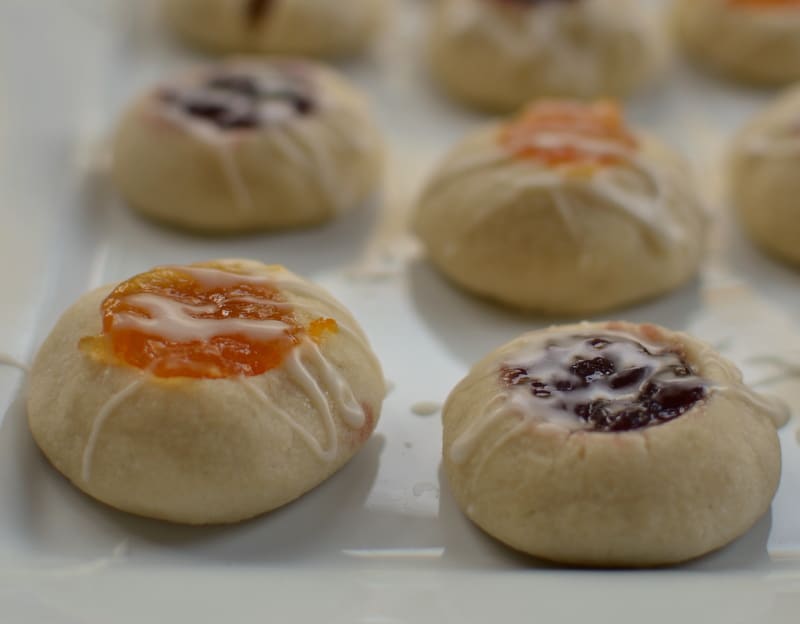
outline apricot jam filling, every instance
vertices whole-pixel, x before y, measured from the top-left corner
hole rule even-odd
[[[318,318],[303,326],[295,316],[292,307],[268,278],[241,274],[213,263],[177,267],[159,267],[134,277],[118,285],[101,304],[102,335],[82,338],[79,347],[100,360],[121,362],[149,372],[159,377],[222,378],[259,375],[279,366],[288,353],[306,337],[318,342],[326,335],[339,331],[334,319]]]
[[[529,364],[504,366],[501,370],[501,380],[508,387],[526,391],[542,412],[557,417],[565,412],[578,419],[584,429],[601,432],[623,432],[666,423],[684,414],[709,394],[709,383],[697,375],[681,354],[672,349],[646,346],[633,339],[614,335],[572,336],[549,342],[543,355]]]
[[[517,158],[533,160],[551,168],[566,169],[574,173],[590,173],[600,168],[621,164],[638,145],[636,138],[626,127],[621,110],[616,103],[608,101],[589,103],[554,101],[539,101],[527,108],[524,112],[501,129],[499,139],[501,144]]]

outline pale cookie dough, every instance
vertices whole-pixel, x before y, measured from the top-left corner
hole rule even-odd
[[[336,57],[355,54],[365,49],[375,37],[385,18],[388,0],[165,0],[165,13],[168,23],[178,35],[194,45],[216,52],[244,52],[325,57]]]
[[[63,315],[39,351],[30,375],[28,415],[32,435],[50,462],[78,488],[106,504],[134,514],[188,524],[230,523],[250,518],[290,502],[331,476],[363,446],[377,423],[385,390],[380,366],[362,330],[345,308],[319,287],[280,267],[243,260],[229,260],[183,266],[159,267],[116,286],[107,286],[86,294]]]
[[[223,233],[314,225],[354,209],[375,191],[381,172],[382,142],[362,95],[335,72],[307,61],[276,59],[269,61],[235,60],[191,71],[145,93],[126,111],[113,140],[113,178],[123,196],[133,208],[152,218],[179,227],[211,233]]]
[[[767,84],[785,84],[800,79],[800,0],[676,0],[673,17],[678,39],[689,56],[711,69],[738,81]]]
[[[746,532],[768,509],[779,482],[781,459],[776,427],[788,419],[785,406],[755,394],[743,384],[739,369],[697,339],[650,325],[613,322],[570,325],[525,334],[482,359],[452,392],[443,410],[445,474],[460,507],[481,529],[515,549],[552,561],[589,566],[653,566],[677,563],[717,550]]]
[[[796,88],[781,97],[753,119],[737,138],[733,148],[729,172],[731,199],[743,224],[754,240],[770,253],[789,262],[800,264],[800,88]]]
[[[587,104],[565,101],[535,103],[515,119],[474,132],[448,154],[423,191],[414,216],[414,227],[434,265],[453,281],[471,292],[518,308],[552,314],[581,315],[592,314],[665,293],[688,281],[697,271],[704,248],[707,220],[686,163],[655,139],[627,129],[616,105],[606,102]]]
[[[666,56],[662,30],[636,0],[553,0],[545,2],[518,0],[437,0],[431,43],[431,59],[434,72],[448,92],[467,103],[488,109],[508,111],[518,108],[534,97],[550,96],[594,97],[627,95],[657,74]]]

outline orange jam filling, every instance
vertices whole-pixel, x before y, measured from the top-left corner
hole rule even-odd
[[[599,168],[619,164],[625,161],[627,152],[637,147],[638,141],[625,125],[621,110],[616,103],[607,101],[588,103],[568,101],[541,101],[531,105],[516,118],[501,128],[500,143],[516,157],[533,160],[552,168],[565,169],[578,174],[583,173],[590,174]]]
[[[728,0],[729,4],[736,7],[758,8],[769,9],[792,8],[800,8],[800,0]]]
[[[79,348],[99,359],[120,361],[162,377],[221,378],[258,375],[277,367],[305,335],[318,343],[326,334],[338,332],[338,325],[334,319],[318,318],[306,326],[301,325],[278,289],[263,278],[239,274],[213,263],[179,267],[159,267],[119,284],[101,304],[103,335],[83,338]]]

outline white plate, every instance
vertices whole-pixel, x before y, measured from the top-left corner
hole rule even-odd
[[[238,527],[193,529],[171,526],[117,513],[84,497],[47,465],[33,445],[25,425],[23,377],[15,369],[0,367],[0,596],[0,621],[33,623],[246,622],[507,622],[554,621],[796,623],[800,617],[800,456],[796,419],[781,431],[785,473],[771,513],[736,544],[687,566],[650,572],[577,571],[554,568],[516,555],[474,529],[456,509],[439,474],[440,428],[438,416],[415,416],[411,406],[424,401],[440,402],[473,361],[507,339],[546,322],[509,313],[456,292],[414,254],[414,245],[402,235],[404,213],[422,176],[449,145],[481,119],[445,101],[426,76],[420,55],[424,1],[405,0],[388,36],[371,59],[345,66],[347,73],[373,93],[381,122],[393,145],[383,212],[371,208],[314,231],[214,240],[164,230],[129,213],[106,184],[102,143],[120,108],[136,90],[193,59],[161,33],[151,2],[5,0],[0,6],[0,223],[0,350],[27,362],[62,310],[91,286],[129,276],[157,264],[241,255],[283,264],[326,285],[361,318],[395,387],[387,401],[378,433],[341,473],[293,505]],[[618,313],[618,317],[688,330],[722,347],[755,382],[782,374],[788,378],[762,387],[799,403],[800,331],[796,317],[800,276],[760,255],[725,218],[717,165],[730,132],[769,98],[767,93],[748,93],[679,67],[660,86],[632,102],[630,114],[692,157],[720,217],[703,277],[670,297]]]

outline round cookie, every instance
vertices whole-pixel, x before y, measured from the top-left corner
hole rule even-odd
[[[652,326],[613,322],[563,326],[526,334],[485,357],[452,392],[443,410],[445,474],[460,507],[484,531],[515,549],[552,561],[589,566],[654,566],[681,562],[718,549],[745,533],[767,510],[778,485],[781,465],[776,425],[786,420],[786,409],[748,390],[737,368],[695,338]]]
[[[729,175],[732,201],[740,219],[753,239],[769,252],[789,262],[800,264],[800,144],[800,87],[785,94],[753,119],[737,138],[733,147]]]
[[[329,293],[282,268],[244,260],[226,260],[191,265],[158,267],[119,284],[87,293],[63,315],[37,354],[30,376],[28,419],[32,435],[50,462],[78,488],[104,503],[134,514],[188,524],[230,523],[250,518],[288,503],[328,478],[348,461],[369,438],[377,422],[385,392],[381,368],[357,322]]]
[[[627,95],[655,74],[665,54],[662,34],[638,2],[629,0],[554,0],[543,2],[532,0],[437,0],[431,44],[431,59],[434,72],[444,87],[455,97],[478,107],[504,111],[516,109],[535,97],[548,96],[591,97]]]
[[[126,111],[114,138],[113,178],[124,198],[142,214],[178,227],[214,233],[306,226],[325,221],[356,207],[374,192],[380,175],[383,145],[362,96],[337,73],[306,61],[284,59],[267,61],[236,60],[191,71],[145,93]]]
[[[168,23],[176,33],[190,43],[215,52],[244,52],[325,57],[336,57],[360,52],[372,41],[384,19],[387,7],[386,0],[349,0],[342,2],[315,0],[165,0],[165,12]]]
[[[423,191],[414,216],[414,228],[424,243],[430,260],[449,278],[469,291],[520,309],[566,315],[592,314],[667,292],[690,279],[698,269],[705,243],[706,218],[686,164],[656,140],[627,128],[616,105],[606,102],[587,104],[565,101],[538,101],[513,120],[481,129],[465,139],[448,154]]]
[[[739,81],[764,84],[785,84],[800,79],[800,0],[675,0],[674,21],[678,39],[689,56],[712,70]]]

